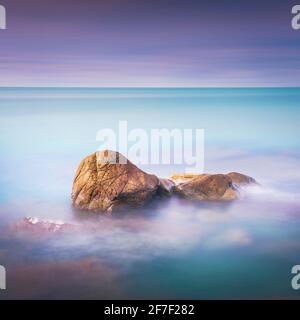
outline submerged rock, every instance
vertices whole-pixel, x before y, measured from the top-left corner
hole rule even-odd
[[[139,207],[144,205],[156,195],[159,188],[165,189],[159,179],[154,175],[148,174],[142,171],[119,153],[106,150],[94,153],[82,160],[76,174],[73,184],[72,196],[73,204],[76,208],[87,210],[92,210],[106,212],[111,212],[117,208],[132,207]]]
[[[26,217],[20,221],[13,227],[13,231],[17,231],[25,232],[27,231],[33,234],[34,233],[43,233],[45,232],[54,233],[70,231],[74,231],[75,230],[77,226],[72,224],[66,223],[62,221],[46,220],[39,220],[38,218],[32,217]]]

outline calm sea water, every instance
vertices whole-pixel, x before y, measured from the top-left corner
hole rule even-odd
[[[291,267],[300,263],[300,139],[300,89],[74,89],[44,89],[0,88],[0,263],[7,268],[7,291],[0,291],[0,299],[13,298],[184,298],[209,299],[222,298],[300,298],[300,292],[291,288]],[[154,128],[203,128],[205,132],[205,172],[221,172],[238,171],[251,175],[261,183],[261,188],[251,188],[241,200],[229,205],[197,205],[184,203],[176,199],[164,202],[159,205],[123,218],[79,219],[72,210],[70,203],[71,186],[75,171],[81,159],[97,149],[96,132],[103,128],[118,129],[119,120],[127,120],[129,129],[140,128],[149,131]],[[44,219],[57,219],[82,226],[82,230],[69,234],[20,234],[15,232],[13,226],[21,219],[28,216]],[[143,165],[142,169],[164,177],[183,170],[181,166]],[[92,233],[86,225],[95,227]]]

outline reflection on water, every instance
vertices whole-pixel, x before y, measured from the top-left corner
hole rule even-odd
[[[0,299],[15,298],[83,299],[134,298],[299,298],[299,293],[291,289],[291,267],[299,263],[300,241],[300,179],[299,168],[300,162],[295,135],[299,136],[299,112],[294,108],[299,99],[299,91],[272,91],[265,95],[255,91],[232,91],[162,92],[137,92],[122,92],[122,98],[109,91],[104,96],[97,92],[84,93],[68,91],[68,94],[23,90],[20,95],[10,89],[0,95],[0,129],[1,165],[0,188],[0,263],[7,268],[7,291],[0,293]],[[162,115],[176,109],[168,118],[160,116],[156,127],[195,127],[195,119],[199,119],[199,127],[207,126],[206,167],[207,172],[221,172],[238,171],[251,175],[261,183],[261,187],[252,187],[246,190],[241,200],[228,204],[196,204],[174,198],[122,216],[105,216],[85,218],[75,213],[70,206],[70,191],[75,170],[81,158],[96,149],[95,134],[105,121],[113,126],[122,118],[143,128],[148,126],[147,113],[157,111],[157,106],[163,108]],[[26,216],[42,219],[58,219],[75,227],[65,232],[19,231],[15,225]],[[277,111],[283,101],[290,104],[281,115],[281,124],[289,129],[280,136],[276,126],[279,120]],[[167,177],[174,168],[148,166],[147,171]],[[260,121],[265,121],[269,131],[257,149],[252,146],[258,136],[262,137],[265,129]],[[235,124],[215,120],[215,110],[227,119],[234,114]],[[253,123],[255,134],[240,129],[248,125],[249,119],[256,119]],[[236,136],[240,132],[240,141],[234,137],[232,130]],[[273,113],[269,108],[274,104]],[[220,134],[220,124],[224,130]]]

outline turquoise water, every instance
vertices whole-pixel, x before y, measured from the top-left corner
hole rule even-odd
[[[300,117],[300,88],[271,89],[97,89],[83,88],[56,89],[0,88],[0,228],[0,263],[8,269],[8,288],[5,293],[0,292],[0,298],[197,298],[201,299],[230,298],[300,298],[300,292],[291,289],[291,267],[300,263],[300,159],[299,155]],[[200,128],[205,130],[205,172],[221,172],[238,171],[251,175],[260,182],[261,188],[250,189],[242,199],[231,205],[192,205],[173,199],[125,218],[104,218],[91,223],[98,225],[95,232],[83,230],[71,235],[18,235],[11,228],[23,217],[30,216],[42,219],[57,219],[82,225],[88,223],[75,216],[70,205],[70,194],[74,173],[81,159],[100,147],[95,135],[100,129],[111,128],[117,131],[119,120],[127,120],[129,129],[141,128],[149,132],[154,128]],[[172,165],[140,165],[145,170],[164,177],[183,170],[183,166]]]

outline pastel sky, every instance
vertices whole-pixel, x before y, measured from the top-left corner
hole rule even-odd
[[[155,87],[190,86],[194,87],[261,86],[300,86],[300,31],[293,30],[291,26],[291,9],[299,0],[224,0],[220,1],[202,0],[59,0],[0,0],[7,10],[7,30],[0,30],[0,86],[56,86]]]

